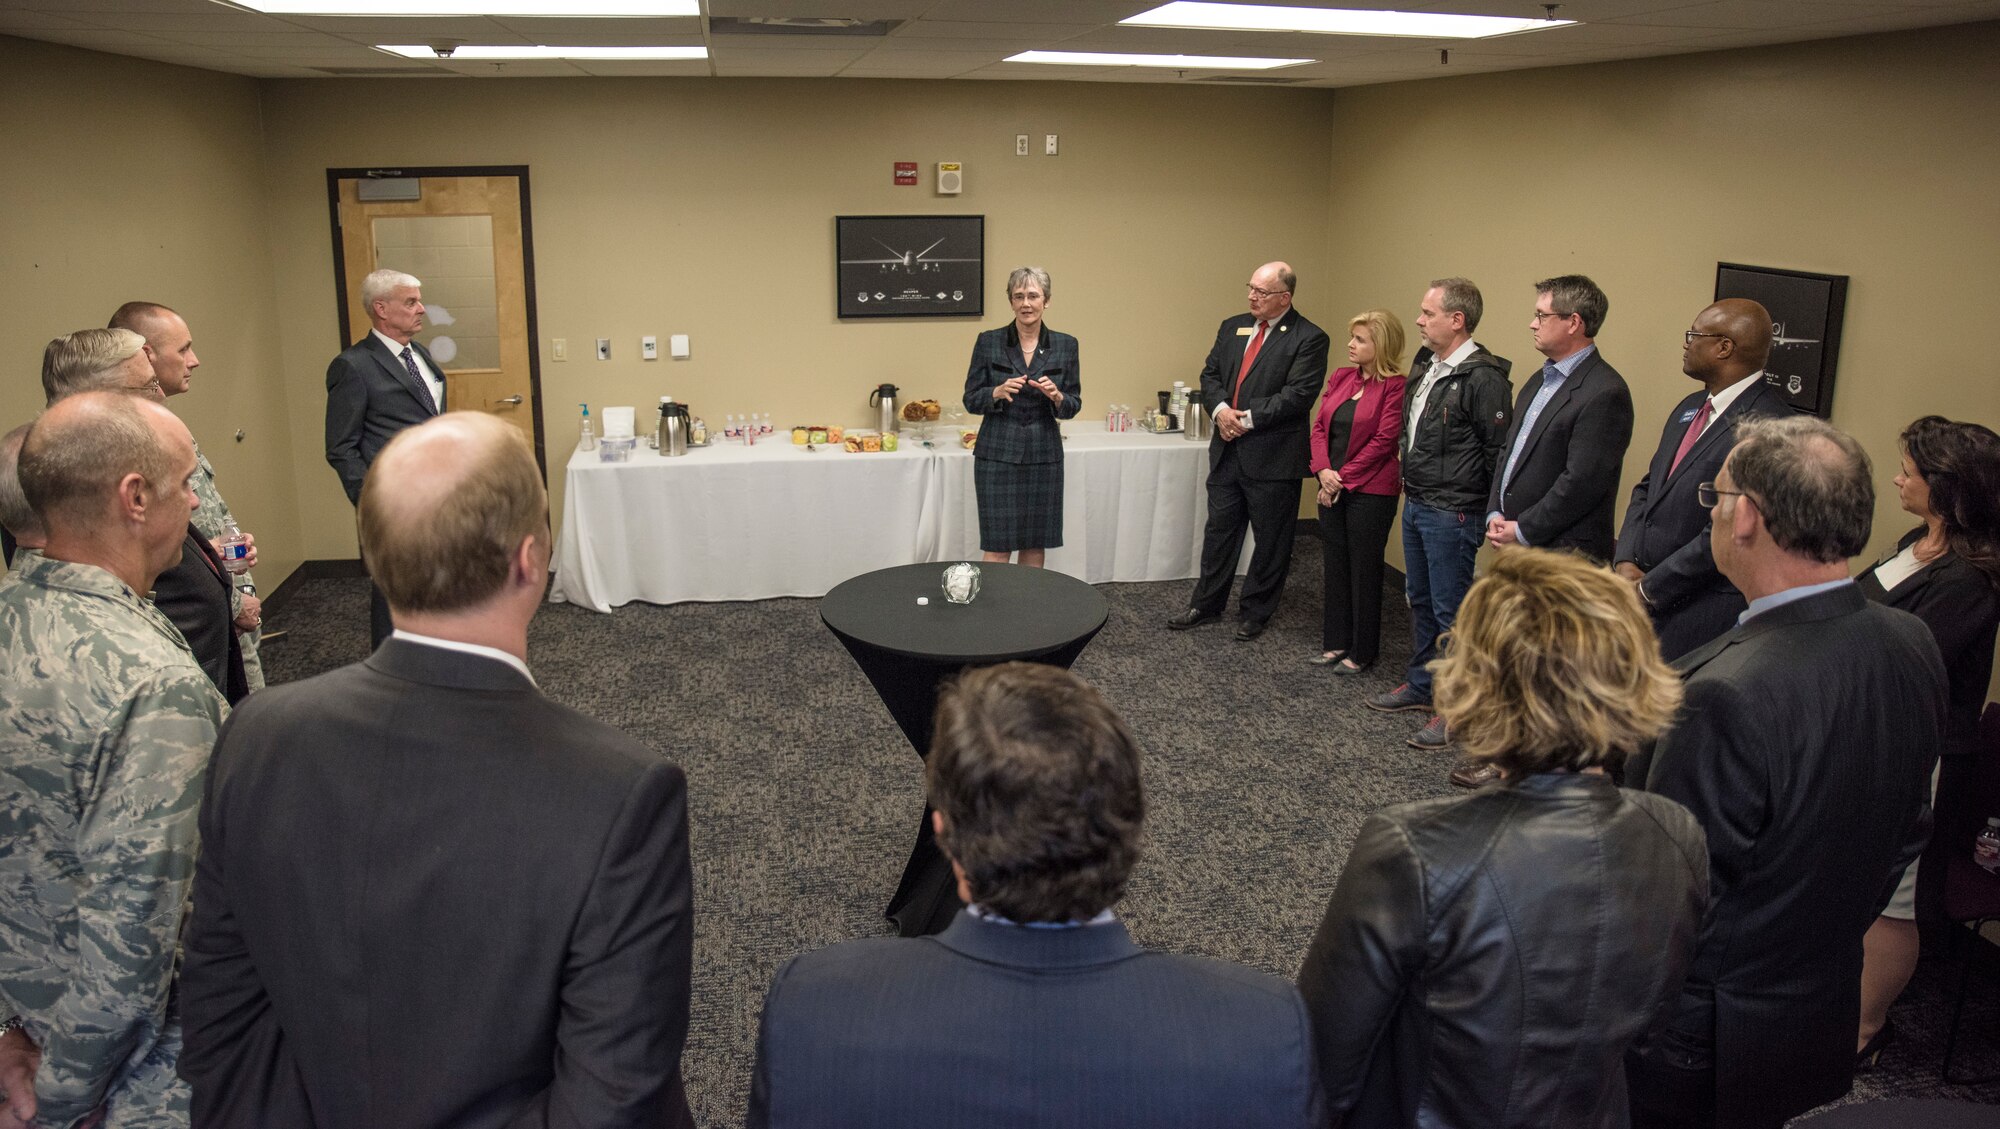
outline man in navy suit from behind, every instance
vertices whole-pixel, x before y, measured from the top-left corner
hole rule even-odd
[[[1138,748],[1125,724],[1094,690],[1070,672],[1039,664],[1012,663],[970,671],[943,692],[926,776],[939,844],[951,861],[966,908],[939,936],[859,939],[800,956],[780,969],[764,1004],[748,1122],[750,1126],[887,1127],[1070,1125],[1167,1129],[1184,1126],[1315,1126],[1324,1122],[1308,1020],[1296,991],[1281,979],[1216,960],[1151,952],[1136,945],[1112,912],[1138,856],[1144,810]]]
[[[337,472],[350,502],[358,504],[366,472],[380,451],[403,429],[439,415],[448,407],[444,374],[422,345],[412,340],[421,329],[425,312],[419,279],[401,272],[387,269],[370,272],[361,283],[361,300],[371,323],[371,332],[336,356],[328,369],[325,441],[327,461]],[[378,645],[392,630],[388,607],[379,590],[371,587],[371,645]]]

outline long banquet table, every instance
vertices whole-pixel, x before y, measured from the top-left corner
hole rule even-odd
[[[566,468],[564,513],[550,598],[606,611],[635,600],[661,604],[823,595],[848,578],[893,565],[979,558],[971,454],[957,446],[955,430],[940,427],[934,448],[926,449],[908,432],[898,452],[850,453],[825,446],[809,452],[779,435],[753,446],[719,444],[671,459],[640,446],[626,463],[603,463],[595,451],[575,451]],[[1197,575],[1205,507],[1206,443],[1186,441],[1180,434],[1107,433],[1101,423],[1065,423],[1064,545],[1047,553],[1047,566],[1092,583],[1186,579]]]

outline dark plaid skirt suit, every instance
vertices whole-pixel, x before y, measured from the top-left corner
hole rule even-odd
[[[983,416],[975,449],[975,482],[982,551],[997,552],[1062,546],[1063,447],[1057,421],[1074,417],[1081,407],[1078,349],[1075,337],[1042,327],[1037,351],[1031,362],[1022,356],[1016,324],[980,333],[974,346],[963,398],[966,410]],[[1059,407],[1033,386],[1026,386],[1010,400],[994,400],[992,389],[1022,373],[1032,379],[1048,377],[1064,395]]]

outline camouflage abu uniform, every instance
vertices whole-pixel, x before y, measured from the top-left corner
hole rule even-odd
[[[106,1103],[106,1128],[186,1126],[189,1091],[173,1072],[181,1034],[171,995],[197,843],[197,813],[206,765],[226,706],[166,617],[105,569],[36,555],[0,584],[0,782],[0,1015],[19,1014],[43,1055],[37,1081],[40,1125],[66,1128]]]
[[[196,443],[195,447],[199,472],[194,476],[193,484],[199,504],[190,520],[202,536],[214,542],[224,536],[232,515],[214,483],[215,471]],[[254,628],[239,633],[242,659],[248,688],[252,691],[262,689],[265,684],[258,651],[261,630]],[[248,571],[231,576],[231,616],[240,615],[243,607],[241,585],[255,585]]]

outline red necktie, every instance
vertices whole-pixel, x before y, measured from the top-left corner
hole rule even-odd
[[[1699,438],[1711,415],[1712,398],[1705,398],[1702,404],[1688,428],[1681,441],[1669,470],[1669,477],[1673,474]]]
[[[1246,350],[1236,383],[1231,395],[1231,407],[1235,408],[1243,381],[1252,367],[1264,341],[1268,322],[1260,321],[1255,335]]]

